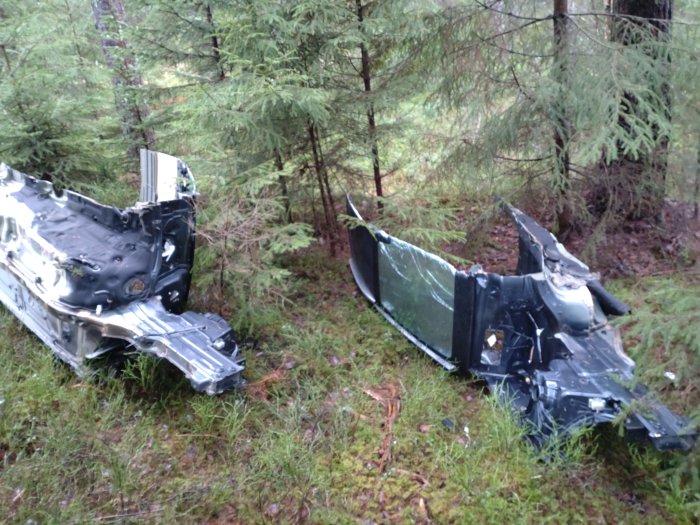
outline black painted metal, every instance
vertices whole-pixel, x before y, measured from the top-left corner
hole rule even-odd
[[[380,303],[379,286],[378,253],[378,246],[376,234],[377,230],[373,228],[360,227],[349,229],[349,239],[351,250],[353,254],[351,262],[352,270],[356,281],[365,296],[373,302]],[[347,200],[347,214],[352,217],[358,220],[363,220],[349,198]]]
[[[161,295],[167,310],[179,310],[186,303],[190,284],[190,271],[193,261],[194,235],[194,206],[192,200],[187,198],[146,205],[139,209],[131,208],[123,210],[101,204],[74,192],[64,191],[64,201],[60,206],[42,190],[44,182],[25,175],[25,185],[17,197],[35,213],[33,225],[40,237],[67,256],[63,264],[69,284],[60,301],[75,307],[93,308],[100,304],[105,310],[154,295]],[[163,261],[163,249],[167,242],[178,248],[167,261]]]
[[[674,414],[635,380],[633,361],[623,353],[617,329],[610,325],[606,316],[626,314],[630,308],[605,290],[587,266],[565,250],[553,235],[516,208],[504,205],[519,231],[518,276],[505,276],[485,272],[477,265],[468,272],[455,272],[452,362],[460,368],[481,378],[516,410],[531,429],[530,438],[539,445],[552,436],[564,435],[581,426],[610,422],[621,418],[629,438],[645,438],[659,449],[690,449],[697,435],[696,429],[687,418]],[[351,265],[360,289],[401,332],[439,362],[450,365],[439,351],[413,336],[410,326],[403,326],[385,310],[378,295],[367,293],[379,279],[377,246],[378,238],[372,225],[361,225],[350,228]],[[360,220],[359,214],[348,198],[348,213]]]

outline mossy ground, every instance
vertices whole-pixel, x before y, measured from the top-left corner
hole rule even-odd
[[[21,523],[259,523],[263,522],[310,523],[664,523],[697,521],[697,505],[686,489],[664,473],[672,459],[649,449],[626,444],[613,428],[589,432],[569,441],[547,461],[524,442],[506,410],[497,405],[476,382],[447,373],[409,344],[358,296],[345,262],[314,250],[288,263],[297,280],[292,303],[268,317],[267,337],[246,347],[248,391],[212,397],[197,394],[168,365],[146,358],[131,364],[122,376],[83,380],[53,358],[51,352],[4,309],[0,315],[0,360],[0,505],[3,521]]]

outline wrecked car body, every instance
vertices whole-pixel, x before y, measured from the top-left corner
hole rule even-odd
[[[142,352],[166,359],[182,371],[196,390],[214,394],[241,384],[242,360],[231,326],[216,314],[183,311],[189,292],[195,237],[194,178],[185,164],[177,158],[157,152],[141,150],[141,200],[133,207],[122,209],[104,205],[70,190],[57,195],[51,183],[21,173],[4,164],[0,168],[0,301],[64,361],[81,373],[88,373],[88,361],[110,353]]]
[[[359,289],[384,317],[413,343],[447,369],[468,372],[481,379],[519,414],[529,429],[528,436],[537,445],[586,425],[622,421],[627,435],[634,439],[647,439],[659,450],[689,450],[695,441],[696,431],[688,419],[673,413],[634,378],[634,362],[623,352],[619,330],[608,323],[608,317],[626,314],[630,309],[603,288],[597,275],[567,251],[552,234],[518,209],[503,205],[519,230],[518,275],[508,276],[485,272],[479,264],[466,271],[461,271],[439,257],[389,235],[370,224],[365,223],[348,196],[347,208],[351,254],[350,266]]]

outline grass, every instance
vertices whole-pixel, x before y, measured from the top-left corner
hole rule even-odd
[[[697,500],[684,481],[666,473],[674,458],[624,443],[612,428],[585,433],[563,444],[563,452],[547,462],[521,439],[519,427],[481,387],[465,378],[449,375],[404,340],[357,293],[344,262],[313,251],[289,261],[290,270],[299,276],[293,304],[271,319],[266,338],[246,347],[248,394],[230,393],[211,398],[198,394],[168,365],[146,357],[130,364],[123,376],[84,381],[53,359],[51,352],[5,311],[0,314],[0,328],[6,335],[0,342],[0,507],[7,523],[413,523],[671,523],[690,523],[699,518]]]

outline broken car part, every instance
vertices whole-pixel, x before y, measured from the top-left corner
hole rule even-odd
[[[567,251],[552,234],[516,208],[504,206],[516,225],[519,233],[518,275],[506,276],[485,272],[478,264],[465,273],[437,256],[389,235],[370,224],[363,223],[360,215],[348,197],[347,214],[355,219],[350,225],[351,269],[359,288],[385,318],[411,341],[447,369],[467,371],[482,379],[518,412],[531,428],[530,438],[540,445],[552,436],[565,435],[582,426],[621,420],[629,437],[649,439],[659,450],[690,450],[697,432],[686,418],[676,415],[658,401],[634,377],[634,363],[623,351],[618,329],[609,324],[608,317],[626,314],[630,309],[603,288],[597,275]]]
[[[85,374],[89,360],[111,352],[134,351],[156,355],[169,361],[182,371],[195,389],[212,395],[242,383],[242,359],[231,328],[219,315],[182,312],[188,296],[194,253],[195,231],[194,180],[188,167],[176,157],[142,149],[141,154],[141,199],[133,208],[121,209],[104,205],[75,192],[65,191],[59,196],[50,182],[36,179],[0,163],[0,301],[64,361]]]

